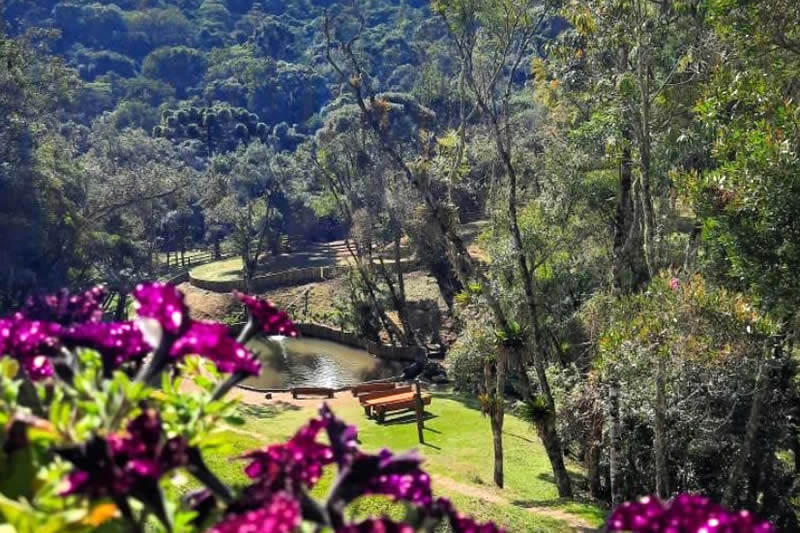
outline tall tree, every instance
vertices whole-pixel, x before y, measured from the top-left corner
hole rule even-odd
[[[546,362],[543,346],[545,335],[542,329],[540,305],[536,292],[533,266],[536,262],[537,251],[526,249],[518,217],[520,176],[516,142],[512,130],[511,96],[519,78],[524,77],[523,66],[538,49],[537,45],[549,16],[539,2],[510,2],[502,0],[484,2],[440,0],[434,6],[448,21],[461,63],[461,76],[468,89],[467,96],[470,108],[479,111],[482,119],[487,121],[498,159],[504,171],[507,217],[520,282],[523,288],[530,334],[530,356],[535,368],[540,392],[546,406],[539,417],[540,436],[547,452],[561,497],[572,496],[571,483],[564,464],[561,442],[556,429],[556,408],[546,372]],[[527,383],[526,359],[521,348],[509,350],[515,367],[519,368],[523,384]],[[462,144],[468,116],[460,128]],[[534,402],[532,394],[528,389],[526,401]]]

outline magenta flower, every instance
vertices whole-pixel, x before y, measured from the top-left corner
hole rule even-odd
[[[320,409],[321,417],[328,435],[335,461],[340,468],[352,462],[358,453],[357,440],[357,430],[356,426],[347,424],[342,420],[336,417],[326,403]]]
[[[207,533],[292,533],[301,523],[300,505],[288,494],[280,492],[275,494],[267,504],[260,508],[246,511],[240,514],[230,514],[221,522],[210,529]]]
[[[256,482],[250,492],[252,497],[261,498],[265,494],[285,490],[295,493],[301,489],[311,489],[321,478],[324,466],[334,463],[334,454],[330,446],[316,442],[317,434],[326,426],[322,419],[312,419],[308,424],[300,429],[287,443],[272,445],[260,450],[249,452],[242,457],[251,460],[245,469],[245,473]]]
[[[199,355],[213,361],[221,372],[234,373],[241,373],[249,375],[259,375],[261,370],[261,362],[248,349],[231,338],[229,328],[222,324],[193,321],[184,335],[175,342],[170,351],[170,357],[179,359],[191,354]]]
[[[185,332],[190,324],[189,311],[184,302],[184,296],[175,286],[160,282],[151,283],[138,285],[133,293],[138,316],[156,321],[163,331],[176,336]]]
[[[61,495],[83,494],[93,498],[131,494],[143,498],[150,498],[147,492],[153,490],[159,478],[172,469],[187,464],[188,460],[186,441],[180,437],[166,439],[158,412],[149,409],[129,423],[125,434],[94,438],[82,447],[59,450],[58,453],[76,467],[63,482]]]
[[[55,294],[30,296],[20,312],[28,319],[35,320],[53,322],[66,326],[76,323],[91,322],[99,322],[103,315],[103,304],[108,293],[104,287],[96,286],[80,294],[71,294],[68,290],[64,289]]]
[[[291,337],[299,337],[299,331],[286,312],[280,310],[271,302],[257,298],[235,291],[234,294],[248,309],[251,318],[254,322],[257,330],[271,336],[281,335]]]
[[[670,282],[670,287],[673,291],[677,291],[680,287],[680,279],[676,278],[673,277]]]
[[[25,359],[22,363],[23,368],[32,381],[41,381],[52,377],[54,373],[54,369],[49,359],[42,355]]]
[[[771,523],[759,520],[747,511],[733,512],[700,495],[682,494],[669,503],[664,503],[655,497],[646,497],[636,502],[628,502],[618,507],[609,518],[608,527],[609,531],[629,531],[635,533],[711,533],[715,531],[733,533],[773,533],[777,530]]]
[[[474,521],[473,519],[462,514],[457,511],[449,500],[444,498],[439,498],[436,503],[436,507],[446,516],[454,533],[504,533],[505,530],[490,522],[482,524]]]
[[[338,496],[347,503],[362,495],[375,494],[390,496],[396,501],[405,501],[425,509],[430,508],[433,503],[430,476],[420,468],[422,460],[414,453],[395,455],[388,450],[383,450],[376,455],[361,454],[356,458],[340,484]]]
[[[415,533],[415,529],[410,525],[393,522],[385,517],[380,519],[372,519],[356,524],[347,525],[336,530],[336,533]]]
[[[142,359],[154,348],[145,341],[141,332],[133,322],[112,323],[100,322],[98,323],[88,323],[77,325],[65,331],[61,338],[66,347],[72,348],[78,346],[95,350],[102,356],[104,367],[109,373],[129,361],[138,361]]]
[[[9,356],[19,361],[32,380],[40,380],[52,376],[53,368],[48,358],[58,353],[61,348],[61,344],[58,337],[61,332],[61,328],[58,324],[47,322],[27,320],[22,314],[18,313],[8,318],[0,319],[0,356]]]

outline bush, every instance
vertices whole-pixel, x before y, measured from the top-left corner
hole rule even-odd
[[[477,393],[483,380],[484,368],[486,362],[494,359],[496,350],[492,337],[492,332],[479,324],[469,324],[448,353],[446,359],[446,365],[448,369],[448,375],[453,382],[456,389],[470,393]]]

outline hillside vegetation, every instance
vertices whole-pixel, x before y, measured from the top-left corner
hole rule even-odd
[[[798,374],[800,303],[800,5],[796,0],[122,0],[0,0],[0,312],[13,318],[32,293],[106,285],[111,292],[101,301],[107,319],[125,321],[138,284],[195,269],[210,279],[231,280],[253,293],[259,276],[270,269],[336,262],[337,279],[309,287],[284,287],[273,294],[301,320],[321,321],[368,339],[442,355],[453,388],[481,407],[481,450],[463,446],[482,482],[514,497],[535,499],[534,488],[516,491],[531,464],[516,462],[519,445],[508,428],[533,425],[536,460],[547,457],[549,489],[562,502],[593,500],[611,508],[649,493],[666,500],[696,492],[731,509],[745,509],[769,519],[782,531],[800,531],[800,380]],[[207,299],[199,316],[237,321],[246,311],[234,296],[189,290],[190,300]],[[65,352],[8,341],[0,347],[33,371]],[[138,325],[126,324],[115,331],[138,336]],[[170,287],[147,288],[181,300]],[[222,336],[225,328],[194,325]],[[116,414],[107,427],[124,427]],[[15,338],[9,325],[0,340]],[[579,464],[586,478],[571,475]]]

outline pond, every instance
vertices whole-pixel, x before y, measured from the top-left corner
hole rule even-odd
[[[364,350],[329,341],[310,338],[291,339],[287,338],[264,338],[251,341],[248,347],[258,354],[264,364],[260,377],[247,379],[243,385],[262,389],[290,388],[303,386],[337,388],[377,379],[382,379],[398,375],[408,363],[393,362],[376,358]]]

